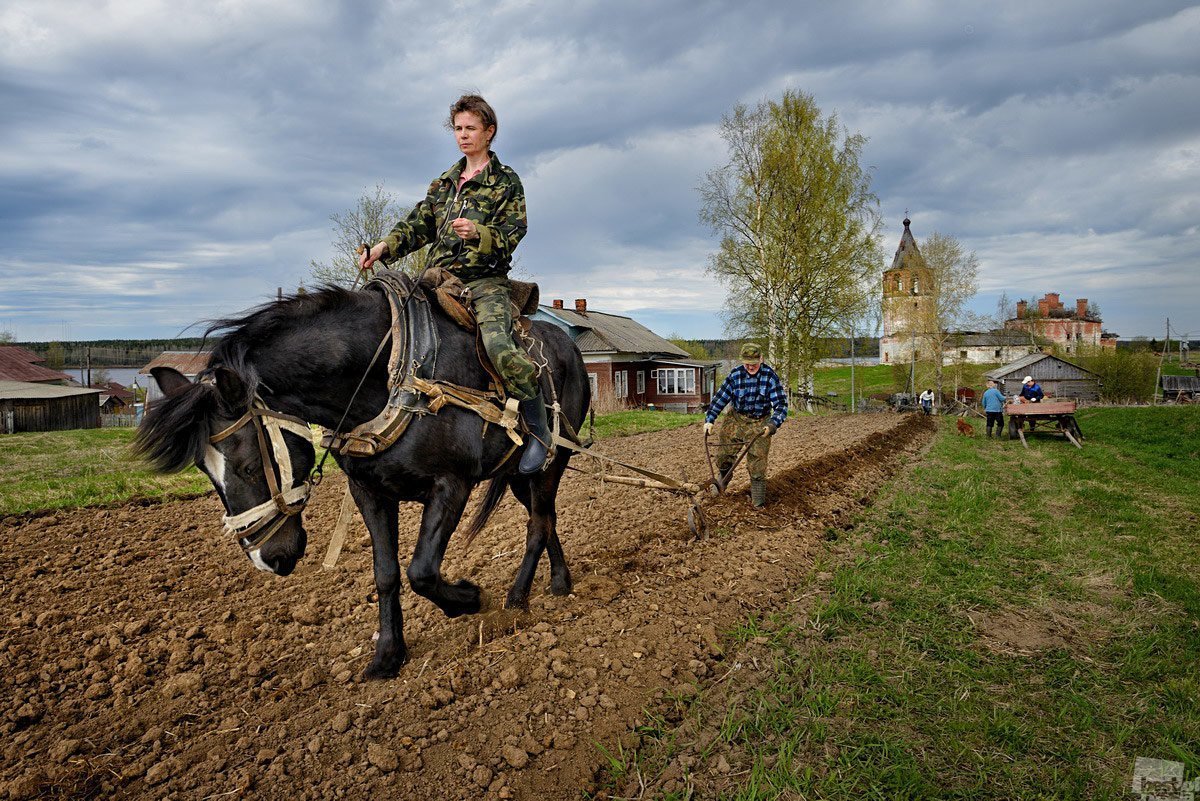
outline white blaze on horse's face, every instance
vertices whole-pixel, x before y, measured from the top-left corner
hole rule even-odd
[[[226,489],[225,475],[226,463],[225,456],[210,443],[206,448],[204,462],[205,471],[216,486],[220,494],[224,496]]]
[[[264,561],[260,553],[260,549],[257,548],[246,553],[256,568],[262,571],[274,574],[276,573],[275,569],[273,568]]]

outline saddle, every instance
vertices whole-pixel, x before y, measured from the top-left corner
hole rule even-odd
[[[432,267],[425,269],[418,282],[431,293],[447,316],[468,332],[476,332],[477,326],[474,311],[469,301],[469,292],[461,278],[443,267]],[[537,311],[540,299],[540,291],[537,284],[509,279],[514,321],[527,330],[528,324],[527,318]]]
[[[504,430],[511,442],[510,453],[523,442],[519,432],[520,422],[517,401],[504,395],[502,388],[480,390],[439,380],[434,377],[437,361],[439,344],[430,306],[430,296],[439,296],[402,273],[386,270],[378,273],[364,286],[364,290],[380,291],[386,298],[391,311],[391,329],[380,346],[380,352],[390,340],[391,352],[388,363],[388,400],[377,416],[346,433],[327,431],[322,439],[323,446],[343,455],[367,457],[382,453],[400,439],[414,417],[435,414],[447,404],[469,410]]]

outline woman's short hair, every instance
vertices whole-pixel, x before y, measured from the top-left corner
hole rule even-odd
[[[494,127],[492,141],[498,132],[498,124],[495,112],[488,102],[479,95],[468,94],[460,97],[450,108],[450,113],[447,125],[450,130],[454,130],[454,118],[461,112],[471,112],[477,114],[483,123],[485,129],[489,127]]]

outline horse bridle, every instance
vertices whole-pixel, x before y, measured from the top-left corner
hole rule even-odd
[[[247,411],[234,423],[208,439],[211,444],[216,444],[232,435],[248,424],[254,424],[264,474],[272,498],[239,514],[222,516],[225,533],[235,535],[244,551],[248,553],[261,547],[282,528],[287,519],[300,513],[306,505],[310,491],[315,482],[312,477],[307,477],[300,485],[292,486],[294,478],[290,454],[282,435],[285,429],[312,442],[309,425],[300,418],[271,410],[256,393]]]

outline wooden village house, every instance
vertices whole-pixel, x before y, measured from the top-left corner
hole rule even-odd
[[[565,308],[562,300],[555,299],[550,306],[541,305],[532,318],[559,326],[569,333],[582,354],[594,398],[611,395],[619,405],[628,408],[659,408],[674,411],[698,411],[709,403],[714,392],[717,362],[696,360],[685,351],[629,317],[589,309],[586,299],[576,299],[573,309]]]
[[[64,386],[58,384],[0,380],[0,433],[9,433],[96,428],[101,426],[99,389]]]

